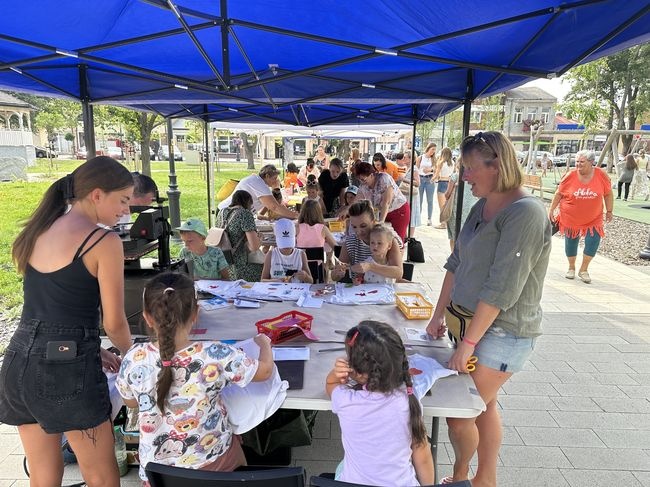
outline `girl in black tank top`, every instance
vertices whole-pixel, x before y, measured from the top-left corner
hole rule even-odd
[[[14,242],[12,255],[18,269],[24,276],[24,305],[20,323],[7,348],[0,373],[0,422],[17,425],[34,481],[46,485],[60,485],[63,469],[60,449],[62,432],[76,454],[82,475],[88,485],[119,485],[119,474],[115,460],[110,399],[107,378],[102,369],[102,354],[116,366],[119,360],[100,350],[99,323],[101,295],[108,297],[104,307],[104,327],[113,343],[125,353],[132,344],[122,302],[124,290],[121,246],[111,231],[99,228],[97,224],[113,226],[121,216],[129,212],[128,203],[133,191],[133,177],[121,164],[109,157],[97,157],[81,165],[71,174],[55,182],[46,192],[40,204]],[[63,242],[74,241],[83,230],[83,239],[70,262],[51,272],[39,271],[58,261],[49,258]],[[96,265],[97,278],[85,264]]]

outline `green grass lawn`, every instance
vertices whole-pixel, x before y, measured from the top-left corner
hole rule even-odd
[[[0,310],[10,318],[19,312],[22,301],[22,279],[16,272],[11,259],[11,244],[20,230],[22,224],[30,215],[37,205],[46,189],[58,178],[72,171],[85,161],[58,160],[52,169],[48,159],[39,159],[36,165],[27,170],[33,177],[38,176],[38,180],[33,182],[18,181],[0,184],[0,252]],[[181,218],[198,217],[207,223],[207,195],[206,182],[199,165],[190,165],[183,162],[176,162],[177,180],[181,194]],[[227,179],[241,179],[252,172],[245,169],[245,163],[226,163],[220,165],[220,171],[215,173],[215,194]],[[152,176],[159,188],[162,196],[166,196],[165,191],[169,185],[167,161],[153,161],[152,166]]]

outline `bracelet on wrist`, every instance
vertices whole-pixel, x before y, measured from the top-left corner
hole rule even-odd
[[[462,340],[462,342],[467,344],[473,347],[476,347],[477,343],[465,337]]]

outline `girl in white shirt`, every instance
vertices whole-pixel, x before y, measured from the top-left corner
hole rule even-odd
[[[435,190],[435,185],[433,181],[433,176],[435,172],[435,162],[436,143],[429,143],[426,147],[425,152],[416,159],[416,164],[420,172],[420,195],[419,210],[422,211],[423,203],[426,197],[427,205],[427,225],[432,226],[433,197]]]
[[[274,230],[276,245],[266,256],[262,272],[262,281],[314,283],[310,272],[306,255],[303,250],[296,248],[296,229],[294,223],[288,219],[280,219],[274,225]]]
[[[437,197],[439,209],[442,209],[446,201],[445,194],[448,188],[449,180],[454,171],[454,162],[453,162],[451,149],[445,147],[441,152],[433,179],[437,185]],[[446,222],[442,222],[435,228],[446,229]]]

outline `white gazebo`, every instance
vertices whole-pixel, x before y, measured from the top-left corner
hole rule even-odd
[[[30,114],[34,109],[30,104],[4,92],[0,92],[0,180],[16,179],[25,177],[25,167],[34,163],[35,155],[34,144]]]

